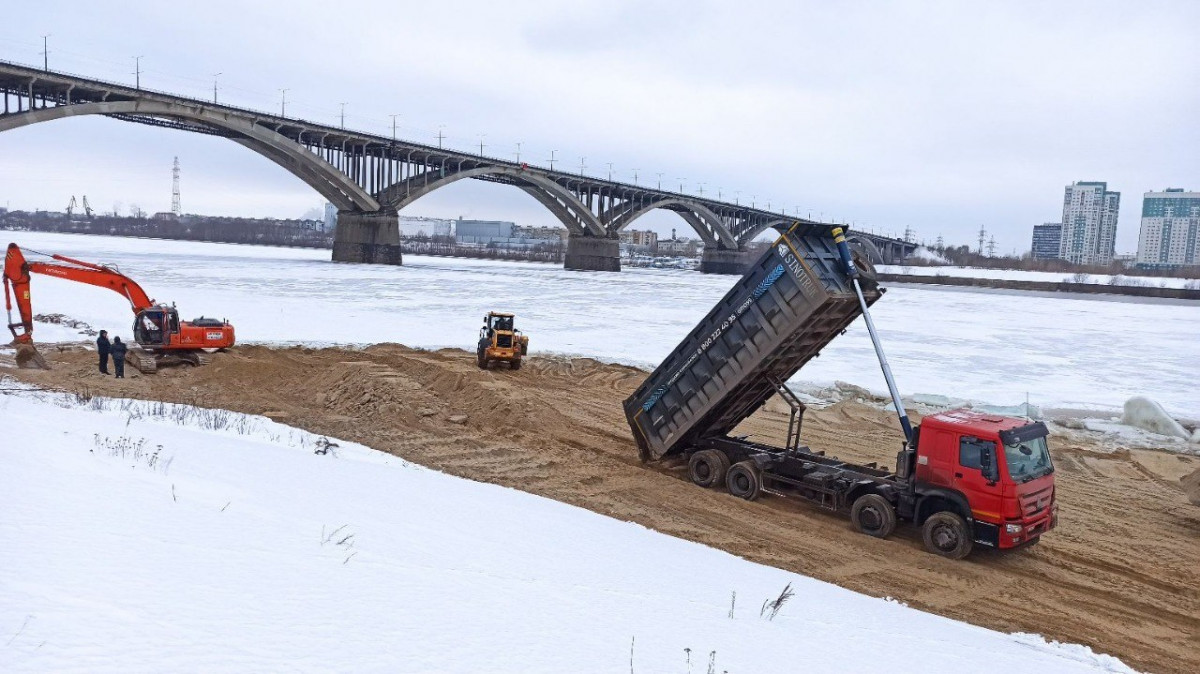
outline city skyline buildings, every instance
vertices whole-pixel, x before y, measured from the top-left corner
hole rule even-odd
[[[1161,192],[1149,191],[1143,197],[1136,262],[1139,266],[1160,267],[1200,266],[1200,192],[1188,191],[1181,188],[1168,188]]]
[[[1115,254],[1116,233],[1118,225],[1121,192],[1109,191],[1106,181],[1079,181],[1066,186],[1064,191],[1059,258],[1077,264],[1106,265],[1111,263]]]

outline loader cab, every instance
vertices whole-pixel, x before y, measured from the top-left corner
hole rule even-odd
[[[920,426],[915,454],[914,489],[919,496],[916,517],[919,522],[938,508],[952,509],[973,525],[974,542],[999,548],[1009,548],[1031,542],[1057,524],[1053,467],[1046,440],[1048,432],[1044,424],[1018,418],[997,416],[970,410],[954,410],[925,418]]]
[[[508,336],[511,342],[511,334],[515,332],[514,321],[514,315],[492,312],[484,316],[481,331],[481,338],[484,338],[492,342],[494,338],[498,333]]]
[[[135,340],[139,345],[151,347],[158,346],[166,346],[170,344],[172,335],[177,335],[180,330],[178,312],[174,307],[156,306],[141,311],[136,316],[133,328]]]

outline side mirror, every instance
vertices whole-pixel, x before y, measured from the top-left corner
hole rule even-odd
[[[980,455],[982,466],[981,470],[982,476],[989,484],[996,484],[999,480],[999,472],[994,453],[994,445],[987,443],[982,446]]]

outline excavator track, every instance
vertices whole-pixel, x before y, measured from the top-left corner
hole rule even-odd
[[[157,360],[154,354],[139,348],[128,350],[126,357],[126,363],[143,374],[153,374],[157,372]]]

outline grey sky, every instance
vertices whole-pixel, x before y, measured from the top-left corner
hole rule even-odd
[[[970,243],[981,225],[995,233],[1001,252],[1027,249],[1031,225],[1060,218],[1063,187],[1073,180],[1104,180],[1123,193],[1117,251],[1135,249],[1141,196],[1147,189],[1200,186],[1200,40],[1200,2],[626,2],[322,2],[130,3],[121,11],[93,2],[12,3],[0,28],[0,59],[40,64],[41,34],[50,33],[50,67],[118,81],[133,81],[133,56],[142,55],[143,86],[208,98],[217,72],[221,101],[276,111],[286,87],[289,113],[334,124],[345,100],[347,126],[390,134],[392,113],[401,113],[400,135],[431,143],[441,127],[451,147],[478,151],[481,133],[489,155],[511,157],[521,141],[523,159],[543,165],[553,149],[562,166],[605,177],[612,161],[614,177],[667,185],[758,202],[896,234],[911,226],[922,239]],[[61,209],[72,195],[86,194],[99,210],[136,203],[151,211],[170,208],[170,163],[177,154],[184,166],[184,210],[212,214],[298,216],[323,201],[314,192],[264,159],[229,141],[99,119],[73,119],[0,134],[0,206]],[[553,218],[519,190],[466,181],[424,198],[409,209],[415,215],[509,218],[532,224],[556,224]],[[657,228],[687,226],[671,213],[646,220]]]

